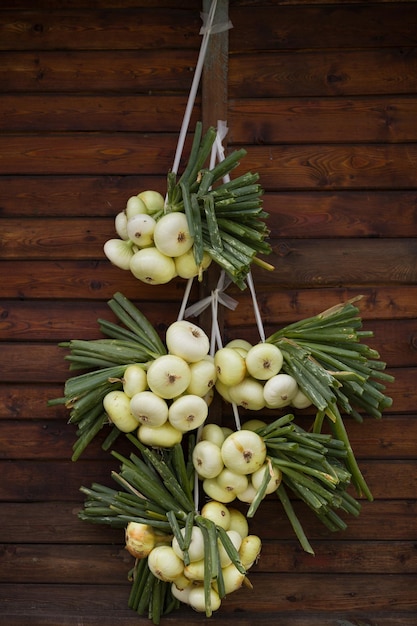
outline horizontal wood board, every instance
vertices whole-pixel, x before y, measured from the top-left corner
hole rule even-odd
[[[346,420],[351,443],[374,496],[373,503],[362,499],[360,516],[347,518],[347,530],[332,534],[294,498],[294,503],[316,555],[303,552],[278,502],[268,496],[262,513],[251,521],[251,529],[263,538],[263,553],[250,575],[254,591],[241,590],[227,597],[211,620],[184,607],[161,623],[305,626],[412,626],[416,623],[417,403],[416,398],[417,352],[417,2],[230,0],[226,64],[205,77],[205,89],[199,89],[190,122],[223,114],[227,122],[226,151],[244,147],[248,154],[235,172],[259,171],[271,235],[273,272],[254,268],[256,294],[265,333],[359,295],[364,329],[374,331],[368,343],[378,350],[395,382],[386,389],[393,402],[380,421],[365,415],[363,424]],[[164,194],[200,49],[201,6],[196,2],[104,0],[62,2],[15,0],[0,7],[0,345],[0,516],[0,623],[5,626],[140,625],[151,623],[127,608],[131,562],[119,530],[82,523],[77,516],[84,500],[79,486],[99,482],[111,485],[110,471],[119,465],[100,447],[105,435],[100,434],[77,463],[70,461],[75,435],[64,406],[47,407],[48,399],[60,397],[69,372],[62,340],[99,338],[98,318],[114,319],[106,303],[119,290],[145,313],[162,336],[178,313],[186,282],[179,279],[162,288],[139,284],[131,275],[110,265],[103,254],[103,243],[114,234],[114,218],[130,196],[151,187]],[[222,312],[223,340],[241,337],[259,341],[251,294],[232,286],[228,291],[239,304]],[[299,422],[308,428],[315,415],[308,409],[299,412]],[[197,301],[209,284],[193,285],[189,302]],[[225,425],[234,424],[229,405],[221,405]],[[182,166],[191,142],[191,131],[185,145]]]

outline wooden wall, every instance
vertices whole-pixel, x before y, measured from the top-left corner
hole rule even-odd
[[[342,534],[330,534],[304,512],[303,522],[317,555],[304,554],[276,503],[269,500],[251,528],[265,540],[263,554],[251,577],[255,591],[231,594],[212,621],[217,624],[304,626],[410,626],[416,623],[417,406],[415,393],[417,330],[417,2],[230,0],[229,15],[234,27],[227,33],[228,55],[206,78],[206,89],[198,95],[192,122],[226,112],[229,148],[246,147],[245,169],[260,172],[271,231],[275,272],[254,271],[259,304],[267,331],[315,313],[360,293],[364,326],[376,333],[372,343],[397,379],[389,390],[394,402],[381,421],[368,418],[361,424],[348,423],[352,445],[375,497]],[[103,242],[114,234],[114,217],[131,195],[149,187],[165,192],[165,176],[172,163],[201,40],[199,2],[104,0],[89,1],[4,0],[0,13],[0,213],[1,219],[0,348],[0,520],[0,623],[9,626],[148,624],[126,608],[129,584],[125,578],[131,563],[119,532],[82,523],[75,516],[83,500],[78,488],[94,481],[108,483],[112,462],[95,441],[77,463],[70,462],[74,433],[62,408],[46,408],[47,399],[60,396],[69,371],[58,342],[74,338],[98,338],[96,318],[109,316],[106,302],[117,289],[135,301],[161,332],[176,317],[185,282],[178,281],[162,288],[145,286],[109,264],[102,253]],[[257,339],[250,295],[230,290],[240,300],[236,312],[225,311],[224,336]],[[165,619],[165,623],[205,624],[211,621],[186,609]],[[227,101],[215,101],[207,95],[217,90]]]

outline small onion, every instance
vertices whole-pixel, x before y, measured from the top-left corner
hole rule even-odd
[[[262,546],[261,539],[256,535],[247,535],[242,541],[241,545],[239,549],[239,554],[242,565],[248,570],[256,562],[259,557],[261,550]]]
[[[135,215],[140,214],[145,214],[148,212],[145,203],[137,196],[131,196],[128,200],[126,206],[125,212],[128,220]]]
[[[195,261],[193,248],[190,248],[188,251],[174,258],[177,273],[181,278],[188,279],[201,275],[210,265],[212,261],[212,257],[206,252],[203,253],[203,257],[200,265],[197,265]]]
[[[132,247],[132,243],[121,239],[113,238],[106,241],[103,247],[103,250],[105,255],[111,263],[120,269],[129,270],[131,262],[135,253]]]
[[[153,190],[145,190],[140,192],[137,197],[144,202],[145,205],[149,214],[153,214],[159,212],[163,210],[165,205],[165,200],[161,193],[157,191]]]
[[[235,508],[229,506],[230,519],[229,530],[234,530],[238,532],[242,538],[242,539],[247,536],[249,531],[249,527],[248,522],[246,516],[242,512]]]
[[[154,247],[150,247],[140,249],[131,256],[129,268],[135,277],[145,283],[153,285],[165,284],[172,280],[176,275],[175,264],[172,258],[163,254]]]
[[[229,529],[230,521],[230,514],[228,508],[224,505],[226,504],[213,500],[206,503],[203,507],[201,511],[201,515],[206,518],[209,519],[219,526],[227,530]]]
[[[168,410],[168,419],[171,424],[183,433],[196,429],[203,424],[207,417],[208,413],[208,406],[204,399],[196,395],[186,394],[173,401]]]
[[[292,399],[290,403],[292,407],[299,409],[303,409],[308,407],[312,405],[312,402],[308,396],[299,388],[295,395]]]
[[[259,435],[252,431],[246,430],[241,430],[233,432],[224,442],[221,449],[223,461],[226,467],[237,473],[246,474],[252,473],[262,466],[265,461],[266,455],[266,446],[264,441]]]
[[[140,247],[147,247],[153,245],[153,233],[155,228],[156,222],[152,216],[145,214],[138,214],[127,220],[127,233],[130,240]]]
[[[157,539],[153,528],[148,524],[131,521],[127,524],[125,532],[126,550],[133,556],[139,559],[146,558],[157,543]]]
[[[218,546],[221,569],[227,567],[232,561],[230,557],[221,540],[218,540]],[[242,541],[242,537],[237,531],[229,529],[226,532],[231,542],[237,551],[239,551]]]
[[[244,491],[248,485],[248,479],[246,475],[236,473],[226,467],[217,475],[216,480],[219,486],[227,491],[231,493],[235,496],[239,493]]]
[[[171,399],[176,397],[183,393],[189,385],[191,378],[191,374],[189,366],[182,358],[174,355],[162,355],[151,362],[148,368],[147,375],[147,380],[149,388],[156,394],[165,399]]]
[[[233,592],[238,590],[242,585],[245,578],[245,574],[241,573],[232,562],[222,569],[223,580],[225,593],[227,595]],[[217,583],[215,587],[217,590]]]
[[[207,608],[206,605],[206,599],[204,585],[200,584],[192,587],[189,594],[188,598],[189,604],[195,611],[200,612],[205,612]],[[219,595],[212,587],[209,590],[211,611],[215,611],[220,608],[221,602]]]
[[[156,428],[147,426],[143,424],[137,429],[137,438],[144,444],[152,447],[163,448],[171,448],[182,441],[183,434],[175,428],[167,421],[161,426]]]
[[[193,526],[191,533],[191,538],[188,550],[188,554],[190,562],[199,561],[204,558],[204,537],[201,529],[197,526]],[[179,545],[178,541],[175,536],[172,541],[172,547],[177,556],[183,560],[184,560],[184,554]],[[185,533],[185,530],[186,529],[182,528],[181,533],[184,537]]]
[[[241,407],[248,410],[262,410],[265,406],[264,391],[263,386],[260,381],[246,375],[243,380],[235,385],[229,387],[229,395],[232,402]]]
[[[126,367],[124,372],[122,381],[123,385],[123,390],[130,398],[137,393],[147,390],[147,376],[144,367],[138,364],[131,364]]]
[[[255,489],[257,490],[260,488],[265,476],[265,471],[268,471],[270,475],[270,480],[267,485],[265,495],[269,494],[274,493],[279,486],[281,482],[282,478],[282,472],[276,467],[269,463],[266,463],[260,468],[251,474],[251,481]]]
[[[266,404],[269,408],[280,408],[288,405],[295,396],[298,390],[298,386],[296,380],[291,376],[284,373],[280,373],[267,380],[264,386],[264,396]]]
[[[210,341],[205,331],[195,324],[186,320],[178,320],[170,324],[166,331],[165,338],[166,343],[169,353],[179,356],[189,363],[197,362],[207,356],[210,348]]]
[[[214,354],[214,362],[216,367],[218,380],[225,385],[230,387],[231,386],[237,384],[242,381],[246,374],[246,367],[245,360],[234,348],[221,348]]]
[[[127,231],[127,216],[125,211],[121,211],[116,215],[115,220],[115,229],[120,239],[128,241],[129,237]]]
[[[124,391],[120,390],[114,390],[107,393],[103,400],[103,407],[111,422],[121,431],[127,433],[133,431],[137,426],[137,421],[130,411],[130,399]]]
[[[192,247],[194,240],[190,234],[186,215],[181,212],[172,212],[164,215],[157,221],[154,232],[154,239],[155,245],[160,252],[170,257],[177,257],[185,253]]]
[[[194,363],[190,363],[191,378],[189,386],[187,389],[187,393],[198,395],[203,397],[214,388],[217,376],[213,358],[211,356],[207,356],[202,359]]]
[[[219,485],[216,478],[207,478],[203,480],[203,489],[207,496],[219,502],[226,504],[232,502],[236,498],[236,494],[224,488]]]
[[[283,364],[283,356],[281,350],[273,344],[263,342],[252,347],[248,352],[245,359],[248,372],[254,378],[261,380],[267,380],[271,378],[279,372]]]
[[[165,400],[151,391],[145,390],[134,395],[130,401],[130,408],[131,412],[136,418],[140,424],[144,424],[150,427],[160,427],[168,420],[168,406]]]
[[[200,440],[193,448],[192,456],[193,466],[199,477],[204,478],[214,478],[221,472],[224,467],[223,461],[221,456],[220,447],[211,441],[207,440]]]
[[[217,424],[213,423],[209,423],[204,425],[201,432],[201,440],[209,441],[213,443],[220,448],[224,441],[225,435],[221,426]]]
[[[157,546],[151,551],[148,557],[148,566],[151,572],[159,579],[166,582],[172,582],[182,574],[184,569],[183,561],[177,556],[171,546],[165,545],[167,546]]]

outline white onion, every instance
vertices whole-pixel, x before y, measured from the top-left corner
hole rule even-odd
[[[232,502],[236,497],[235,493],[225,488],[221,487],[217,481],[217,478],[207,478],[203,480],[203,489],[207,496],[219,502],[226,504]]]
[[[256,562],[259,557],[261,550],[262,546],[261,539],[256,535],[248,535],[243,539],[239,550],[239,554],[242,565],[248,570]]]
[[[140,249],[134,253],[130,260],[130,269],[133,275],[140,280],[145,283],[153,285],[166,284],[176,276],[175,264],[172,258],[163,254],[154,247],[150,247]]]
[[[129,270],[131,262],[135,252],[133,251],[132,242],[121,239],[113,238],[106,241],[103,247],[103,250],[105,255],[111,263],[120,269]]]
[[[229,530],[233,530],[237,531],[240,535],[242,539],[247,536],[249,531],[249,527],[248,522],[246,516],[242,512],[235,508],[229,506],[230,521],[229,526]]]
[[[226,438],[222,446],[221,451],[222,456],[225,466],[237,473],[246,474],[252,473],[262,466],[265,461],[266,455],[266,446],[264,441],[259,435],[252,431],[248,430],[240,430],[234,432]]]
[[[229,395],[232,402],[248,410],[260,410],[265,407],[265,403],[263,385],[257,380],[248,376],[246,376],[243,380],[235,385],[229,387]]]
[[[290,375],[284,373],[280,373],[267,380],[264,386],[264,396],[266,404],[269,408],[280,408],[288,405],[295,396],[298,390],[298,386],[296,380]]]
[[[211,356],[207,356],[196,362],[190,364],[191,378],[189,386],[187,389],[187,393],[198,395],[203,397],[214,388],[217,377],[216,367],[215,367],[213,358]]]
[[[266,422],[262,420],[255,418],[243,422],[242,427],[242,429],[247,430],[252,430],[254,431],[260,428],[262,428],[266,426]]]
[[[145,214],[148,212],[145,203],[137,196],[133,196],[128,199],[126,206],[125,212],[128,220],[135,215],[140,214]]]
[[[246,490],[238,494],[237,499],[245,503],[250,504],[252,503],[257,494],[257,489],[255,489],[251,482],[249,484]]]
[[[139,559],[147,557],[156,544],[156,537],[153,528],[147,524],[131,521],[130,521],[126,527],[125,534],[126,549],[134,557]]]
[[[141,247],[147,247],[153,245],[153,233],[155,228],[156,222],[152,216],[145,214],[138,214],[127,220],[127,230],[128,238],[138,246]]]
[[[149,388],[156,394],[165,399],[171,399],[176,397],[183,393],[189,385],[191,378],[190,366],[180,357],[173,355],[162,355],[151,362],[148,368],[147,375],[147,380]]]
[[[146,390],[135,394],[134,394],[130,401],[130,408],[131,412],[136,418],[140,424],[144,424],[150,427],[160,427],[168,420],[168,405],[165,400],[151,391]]]
[[[171,592],[174,597],[181,602],[185,604],[189,604],[189,594],[193,586],[191,581],[186,579],[188,584],[186,585],[181,581],[184,577],[180,577],[174,580],[171,585]]]
[[[165,448],[171,448],[182,441],[183,434],[175,428],[167,421],[161,426],[156,428],[154,427],[150,427],[144,424],[140,426],[137,431],[137,438],[144,444],[152,447]]]
[[[166,343],[169,353],[179,356],[189,363],[193,363],[199,361],[208,355],[210,347],[210,341],[205,331],[195,324],[186,320],[178,320],[169,325],[166,331],[165,338]]]
[[[229,492],[235,496],[239,493],[243,492],[247,488],[248,484],[248,480],[247,476],[243,474],[239,474],[226,467],[217,475],[216,480],[219,486]]]
[[[146,390],[147,386],[147,379],[146,372],[143,366],[136,364],[131,364],[126,367],[124,372],[122,381],[123,385],[123,389],[126,394],[131,398],[136,393]]]
[[[209,441],[213,443],[220,448],[225,438],[225,435],[221,426],[217,424],[213,423],[209,423],[204,425],[201,432],[201,440]]]
[[[223,347],[231,348],[243,351],[245,353],[246,353],[252,348],[252,344],[248,341],[244,339],[238,338],[231,340]]]
[[[303,409],[308,407],[312,405],[312,402],[309,397],[307,397],[303,391],[299,388],[295,395],[292,399],[290,403],[292,407],[299,409]]]
[[[128,240],[129,238],[127,231],[127,216],[125,212],[126,211],[121,211],[116,215],[115,220],[115,228],[116,232],[121,239],[124,240]]]
[[[218,501],[213,500],[206,503],[203,507],[201,511],[201,515],[206,518],[211,520],[217,525],[223,528],[227,531],[229,529],[230,521],[230,514],[227,506],[226,505]]]
[[[204,558],[204,537],[202,531],[200,527],[193,525],[191,533],[191,538],[188,549],[188,554],[190,562],[199,561]],[[177,556],[183,560],[184,560],[184,554],[179,545],[178,540],[174,537],[172,541],[172,547]],[[185,530],[183,527],[181,530],[181,534],[185,537]]]
[[[269,379],[280,371],[283,364],[283,356],[281,350],[273,344],[263,342],[254,346],[247,352],[246,359],[246,366],[250,375],[259,380],[267,380]]]
[[[222,572],[225,594],[227,595],[233,592],[238,590],[242,585],[245,578],[245,574],[241,573],[232,562],[223,568]],[[217,582],[215,587],[217,590]]]
[[[154,242],[159,251],[168,256],[172,257],[176,257],[180,256],[186,252],[192,247],[194,240],[189,231],[187,219],[185,214],[181,212],[173,212],[163,215],[157,222],[154,232]]]
[[[268,463],[266,463],[260,468],[251,474],[251,481],[255,489],[259,490],[264,479],[265,471],[268,471],[270,474],[270,479],[268,483],[266,488],[265,495],[270,494],[276,491],[280,484],[282,479],[282,472],[276,467]]]
[[[206,604],[204,584],[192,586],[188,598],[189,604],[195,611],[200,612],[206,612]],[[209,590],[210,598],[210,602],[211,610],[214,611],[218,610],[220,608],[221,602],[220,598],[217,592],[212,588]]]
[[[152,190],[145,190],[140,192],[137,197],[144,202],[145,205],[149,214],[156,213],[164,209],[165,201],[164,197],[158,191]]]
[[[128,433],[134,430],[137,426],[137,421],[130,411],[130,399],[124,391],[120,390],[114,390],[107,393],[103,400],[103,407],[110,420],[120,431]]]
[[[222,569],[228,566],[232,561],[221,540],[219,540],[218,544],[220,563]],[[229,529],[226,532],[231,542],[237,551],[239,551],[242,541],[242,537],[237,531]]]
[[[148,566],[151,572],[158,578],[166,582],[171,582],[180,576],[183,572],[184,566],[183,562],[175,553],[171,546],[156,546],[150,553],[148,557]]]
[[[200,276],[210,265],[212,261],[212,257],[206,252],[203,253],[203,257],[200,265],[197,265],[195,261],[194,252],[192,246],[188,251],[174,258],[177,273],[181,278],[188,279]]]
[[[192,454],[193,465],[199,477],[204,478],[214,478],[221,472],[224,467],[223,461],[221,456],[220,447],[211,441],[207,440],[201,440],[194,446]]]
[[[232,348],[222,348],[217,350],[214,356],[214,362],[216,367],[218,380],[222,383],[229,387],[242,381],[246,374],[246,367],[245,360],[238,352],[238,351]]]
[[[205,572],[205,559],[201,558],[200,560],[196,560],[192,561],[184,567],[184,576],[192,581],[203,581]]]
[[[199,396],[188,394],[176,398],[169,407],[168,414],[168,419],[171,424],[183,433],[196,429],[203,424],[207,417],[208,413],[208,407],[204,399]]]

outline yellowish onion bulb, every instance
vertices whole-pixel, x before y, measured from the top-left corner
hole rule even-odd
[[[124,240],[128,240],[129,238],[127,231],[127,216],[125,211],[121,211],[116,215],[115,220],[115,228],[116,232],[120,238],[120,239]]]
[[[254,418],[251,419],[246,421],[242,424],[242,429],[247,430],[252,430],[254,431],[260,428],[262,428],[266,426],[266,422],[260,419]]]
[[[210,341],[205,331],[195,324],[186,320],[178,320],[169,325],[166,331],[165,338],[167,348],[170,354],[179,356],[189,363],[195,363],[207,356],[210,348]]]
[[[204,558],[204,539],[202,531],[199,526],[193,526],[191,533],[191,538],[188,550],[188,554],[190,562],[199,561]],[[172,541],[172,547],[179,558],[184,559],[184,554],[179,545],[178,541],[175,536]],[[181,533],[184,537],[185,533],[185,528],[181,529]]]
[[[183,573],[184,567],[183,561],[176,555],[172,547],[173,546],[164,545],[153,548],[148,557],[148,566],[151,572],[159,579],[166,582],[172,582]]]
[[[246,366],[249,373],[252,377],[261,380],[267,380],[271,378],[279,372],[283,364],[283,356],[281,350],[273,344],[265,342],[254,345],[248,352],[246,356]]]
[[[198,276],[200,277],[205,270],[209,267],[212,261],[212,257],[206,252],[203,253],[203,257],[200,266],[195,263],[194,251],[192,247],[189,250],[174,259],[178,276],[185,279],[193,278]]]
[[[123,390],[130,398],[137,393],[147,390],[147,379],[146,372],[143,366],[139,364],[131,364],[126,367],[124,372],[122,381],[123,385]]]
[[[206,608],[205,590],[203,584],[194,585],[190,591],[188,598],[189,605],[197,612],[205,612],[207,607]],[[219,594],[211,587],[209,591],[210,597],[210,602],[211,610],[214,611],[218,610],[220,608],[221,602]]]
[[[292,400],[295,396],[298,390],[298,385],[295,379],[289,375],[284,373],[280,373],[267,380],[264,386],[264,396],[266,404],[269,408],[281,408],[290,404]]]
[[[138,194],[138,198],[143,201],[146,207],[149,214],[157,213],[163,210],[165,204],[165,200],[161,193],[157,191],[153,190],[144,190]]]
[[[150,427],[144,424],[139,427],[137,431],[137,436],[140,441],[147,446],[159,448],[171,448],[182,441],[183,434],[179,430],[175,428],[167,421],[161,427]]]
[[[229,530],[233,530],[237,531],[240,535],[242,539],[247,536],[249,531],[249,527],[248,522],[246,516],[242,512],[235,508],[229,506],[230,521]]]
[[[128,200],[126,204],[125,212],[128,220],[135,215],[140,214],[145,214],[148,212],[145,203],[137,196],[131,196]]]
[[[221,568],[228,566],[232,561],[229,555],[221,541],[219,539],[218,543],[219,555]],[[242,538],[240,534],[234,530],[230,529],[226,531],[226,532],[231,542],[237,551],[239,551],[242,542]]]
[[[190,394],[187,394],[176,398],[169,407],[168,414],[168,419],[171,424],[183,433],[193,430],[201,426],[205,421],[208,415],[208,406],[204,399],[199,396]]]
[[[217,482],[219,486],[232,494],[236,497],[239,493],[245,491],[248,485],[248,479],[246,475],[239,473],[233,471],[226,467],[225,467],[216,478]]]
[[[214,478],[221,472],[224,467],[223,461],[221,456],[220,447],[211,441],[205,440],[200,440],[194,447],[192,454],[192,459],[195,470],[200,478]]]
[[[204,425],[201,431],[201,440],[208,441],[213,443],[220,448],[224,441],[225,435],[221,426],[215,423],[210,423]]]
[[[214,362],[216,367],[218,380],[225,385],[229,387],[237,384],[243,380],[246,374],[246,367],[245,360],[238,352],[238,351],[232,348],[222,348],[217,350],[214,356]]]
[[[147,247],[153,245],[153,233],[155,228],[156,222],[153,217],[147,214],[138,214],[127,220],[127,230],[128,238],[139,247]]]
[[[154,239],[155,245],[159,251],[165,255],[172,257],[176,257],[180,256],[189,250],[193,246],[194,240],[190,233],[186,215],[181,212],[172,212],[164,215],[157,221],[154,232]]]
[[[266,488],[265,495],[269,494],[274,493],[279,486],[281,482],[282,478],[282,472],[277,467],[273,466],[270,462],[266,462],[263,466],[251,474],[251,481],[253,486],[257,491],[261,486],[265,475],[265,471],[268,471],[270,478]]]
[[[189,594],[193,586],[192,581],[188,580],[183,576],[178,577],[180,578],[175,579],[172,583],[171,588],[171,592],[174,597],[181,602],[185,604],[189,604]],[[187,584],[183,583],[184,578],[187,582]]]
[[[131,258],[129,267],[133,275],[144,283],[154,285],[165,284],[172,280],[176,275],[175,263],[171,257],[167,256],[152,246],[153,247],[142,248],[135,252]]]
[[[217,481],[217,477],[213,478],[207,478],[203,480],[203,489],[206,495],[215,500],[222,503],[227,504],[231,502],[236,499],[236,494],[223,487],[221,487]]]
[[[201,511],[201,515],[206,518],[209,519],[219,526],[227,530],[229,529],[230,521],[230,514],[228,509],[225,504],[215,500],[211,500],[204,505]]]
[[[135,253],[131,242],[121,239],[113,238],[106,241],[103,247],[104,254],[111,263],[120,269],[129,270],[131,262]]]
[[[257,433],[247,430],[240,430],[234,432],[226,438],[222,446],[221,451],[222,456],[225,466],[236,473],[247,474],[251,474],[262,466],[266,458],[266,446],[264,441]]]
[[[171,540],[168,535],[157,534],[150,525],[133,521],[130,521],[127,526],[125,532],[126,549],[133,557],[140,559],[147,557],[156,545],[163,543],[167,543]]]
[[[241,545],[239,549],[239,554],[242,565],[247,569],[250,569],[254,563],[258,560],[261,550],[262,546],[261,539],[256,535],[251,534],[246,536],[242,541]]]
[[[232,402],[241,407],[247,410],[252,410],[254,411],[263,409],[265,407],[264,390],[263,386],[261,382],[249,376],[245,376],[243,380],[235,385],[229,387],[229,396]]]
[[[151,391],[146,390],[135,394],[131,399],[130,404],[131,412],[140,424],[144,424],[150,427],[160,427],[168,420],[168,405],[165,400]]]
[[[303,409],[308,407],[312,405],[312,402],[308,396],[299,388],[295,395],[292,399],[290,403],[292,407],[299,409]]]
[[[205,559],[201,558],[200,560],[196,561],[192,561],[184,567],[184,576],[192,581],[203,581],[205,573]]]
[[[251,504],[256,496],[257,494],[257,489],[253,486],[251,482],[248,485],[247,489],[244,491],[239,493],[237,497],[240,501],[245,503],[247,504]]]
[[[245,578],[245,574],[241,573],[232,562],[222,569],[225,594],[228,595],[233,592],[238,590],[242,585]],[[217,591],[217,583],[213,586]]]
[[[124,391],[120,390],[114,390],[107,393],[103,400],[103,407],[111,422],[121,431],[126,433],[131,432],[137,427],[137,421],[130,411],[130,399]]]
[[[180,395],[188,388],[191,378],[190,368],[187,362],[180,357],[168,354],[156,358],[149,366],[147,372],[147,379],[148,385],[151,390],[162,398],[167,399],[172,399]]]

